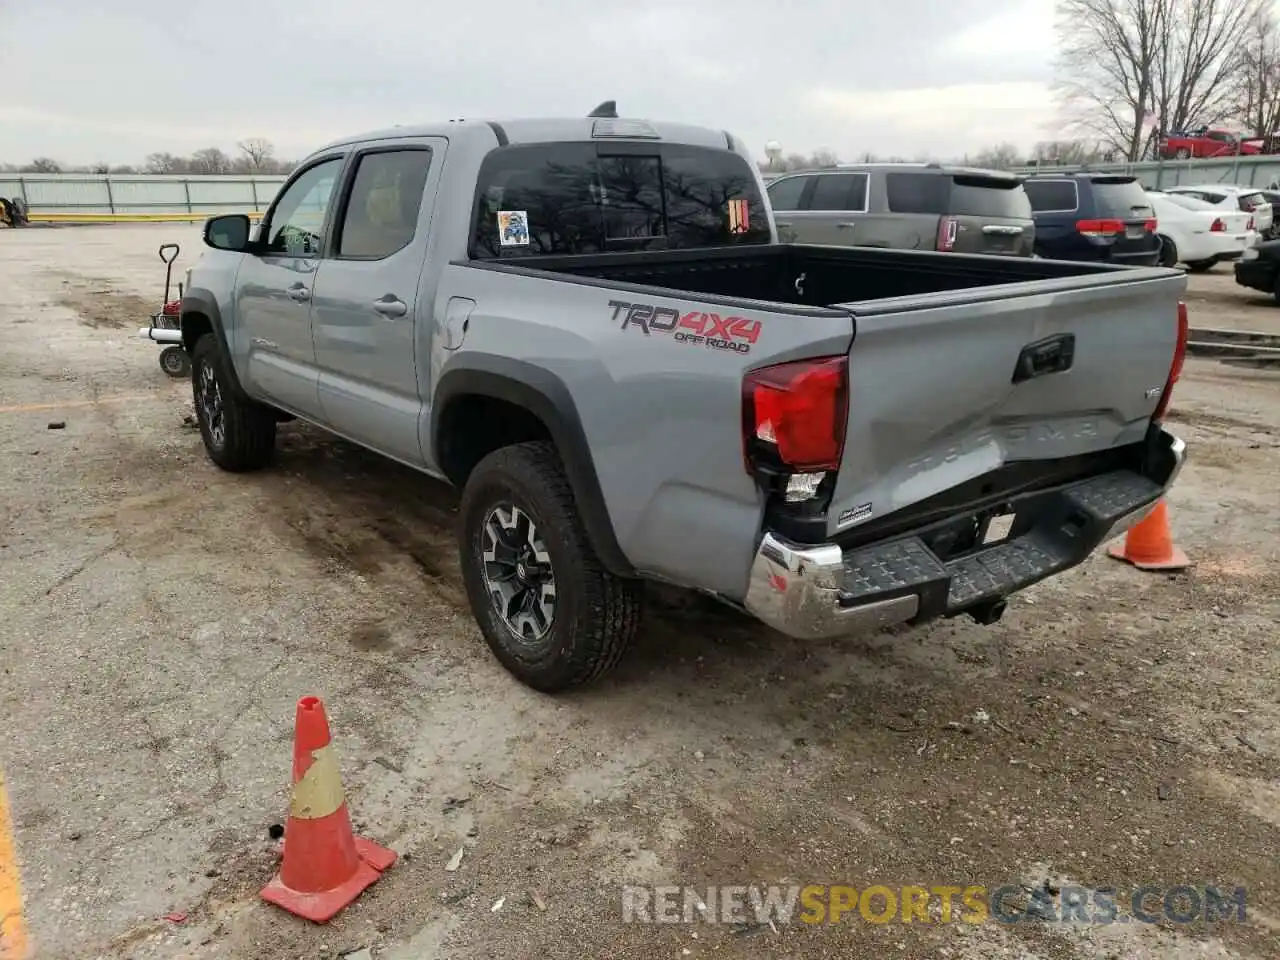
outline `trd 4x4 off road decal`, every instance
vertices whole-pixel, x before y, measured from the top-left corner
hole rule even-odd
[[[761,331],[761,322],[738,316],[723,317],[718,314],[697,310],[682,313],[675,308],[650,304],[610,300],[609,305],[613,311],[612,319],[621,324],[621,329],[638,328],[647,336],[657,333],[670,335],[678,342],[747,354],[757,341]]]

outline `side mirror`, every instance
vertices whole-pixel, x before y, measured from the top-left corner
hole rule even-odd
[[[236,252],[247,252],[251,245],[251,224],[248,216],[241,214],[230,214],[211,218],[206,221],[203,232],[204,243],[215,249]]]

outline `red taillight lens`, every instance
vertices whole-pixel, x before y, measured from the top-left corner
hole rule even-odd
[[[1215,218],[1210,229],[1211,232],[1225,232],[1225,222],[1220,218]]]
[[[772,451],[785,467],[795,472],[817,472],[837,469],[842,455],[848,415],[848,389],[847,356],[837,356],[774,365],[749,372],[743,382],[743,438],[748,473],[754,473],[755,453],[761,447]]]
[[[1158,223],[1157,219],[1149,219],[1144,222],[1144,228],[1147,233],[1155,233],[1157,230]]]
[[[1189,329],[1188,310],[1185,302],[1180,301],[1178,305],[1177,320],[1178,328],[1174,355],[1165,386],[1156,409],[1152,416],[1152,420],[1161,420],[1166,413],[1170,403],[1173,389],[1181,374],[1185,359]]]
[[[941,252],[949,252],[953,250],[957,240],[958,230],[958,221],[951,217],[945,216],[940,219],[936,243],[936,249]]]
[[[1076,229],[1084,236],[1111,238],[1124,232],[1125,228],[1124,222],[1120,220],[1082,220],[1076,222]]]

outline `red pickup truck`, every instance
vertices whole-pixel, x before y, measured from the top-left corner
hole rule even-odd
[[[1172,132],[1160,141],[1160,155],[1166,159],[1210,158],[1239,155],[1256,155],[1264,152],[1262,140],[1243,140],[1225,129],[1200,128],[1192,130]]]

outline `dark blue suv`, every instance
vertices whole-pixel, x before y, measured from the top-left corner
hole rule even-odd
[[[1140,182],[1134,176],[1083,172],[1062,174],[1037,174],[1027,177],[1023,185],[1031,202],[1035,227],[1035,255],[1050,259],[1109,262],[1123,265],[1150,266],[1158,264],[1160,252],[1155,213]]]

